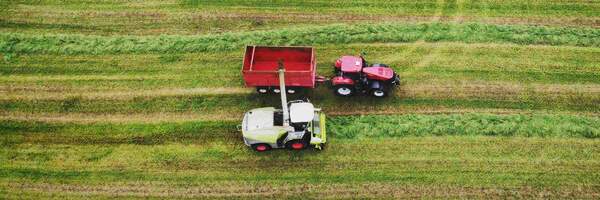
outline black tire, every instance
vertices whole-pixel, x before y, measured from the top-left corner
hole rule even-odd
[[[334,93],[339,96],[350,96],[354,95],[355,92],[353,86],[351,85],[337,85],[335,86],[334,87]]]
[[[261,143],[257,143],[259,144],[255,144],[251,145],[252,149],[258,152],[263,152],[271,150],[272,148],[269,144]]]
[[[256,92],[259,94],[268,94],[270,91],[268,87],[256,87]]]
[[[388,92],[384,90],[380,89],[374,89],[370,91],[372,96],[380,98],[385,97],[388,95]]]
[[[326,146],[327,146],[326,143],[322,143],[324,144],[320,144],[315,145],[314,144],[315,150],[321,151],[325,150]],[[320,145],[321,148],[319,149],[315,147],[317,146]]]
[[[301,92],[301,88],[297,87],[288,87],[290,88],[286,88],[287,95],[288,94],[297,94]]]
[[[278,87],[275,87],[271,88],[270,92],[271,90],[271,93],[278,94],[281,92],[280,88]]]
[[[305,141],[300,139],[295,139],[297,140],[292,140],[287,142],[285,146],[286,146],[287,149],[294,150],[301,150],[305,149],[308,145],[309,144]]]

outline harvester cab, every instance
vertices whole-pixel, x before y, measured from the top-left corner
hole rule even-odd
[[[383,97],[387,96],[391,89],[400,84],[400,78],[389,65],[376,63],[374,64],[368,64],[364,57],[363,58],[364,53],[359,56],[343,56],[337,60],[334,65],[334,70],[335,76],[331,79],[335,94],[339,96],[351,96],[358,92],[362,92],[377,97]]]
[[[286,148],[294,150],[302,150],[309,146],[313,146],[321,150],[326,141],[325,120],[325,115],[320,109],[316,108],[307,100],[297,100],[288,102],[286,93],[280,91],[282,108],[278,109],[271,107],[259,108],[253,109],[245,113],[242,123],[241,128],[242,133],[245,144],[255,150],[261,152],[270,150],[274,148]],[[285,71],[282,61],[279,61],[279,87],[285,92]]]

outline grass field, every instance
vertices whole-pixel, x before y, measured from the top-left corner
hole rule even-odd
[[[600,192],[600,1],[512,1],[477,0],[395,1],[240,1],[236,0],[214,1],[191,0],[143,1],[32,0],[0,1],[0,199],[34,198],[103,199],[116,197],[131,198],[333,198],[558,198],[599,199]],[[401,86],[387,99],[335,97],[326,85],[307,93],[313,103],[328,114],[329,144],[324,151],[289,152],[284,150],[258,154],[245,147],[236,128],[244,111],[252,108],[279,105],[278,97],[258,97],[251,88],[244,88],[240,73],[244,45],[309,45],[316,46],[319,74],[332,75],[331,64],[338,56],[366,51],[368,60],[390,64],[402,77]]]

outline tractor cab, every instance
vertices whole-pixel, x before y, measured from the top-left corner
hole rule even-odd
[[[362,57],[354,56],[343,56],[337,60],[335,64],[335,66],[336,72],[349,73],[358,73],[362,71],[362,68],[367,66],[367,64],[363,58]]]

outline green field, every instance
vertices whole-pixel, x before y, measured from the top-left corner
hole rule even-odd
[[[88,0],[0,0],[0,199],[169,198],[413,198],[554,198],[599,199],[600,192],[600,1],[530,0],[379,1],[307,0],[292,1],[228,0],[223,1],[181,0],[152,1]],[[320,86],[307,94],[315,105],[322,108],[328,116],[328,145],[324,151],[309,150],[301,152],[278,150],[266,153],[255,153],[245,146],[236,128],[244,112],[252,108],[279,105],[278,97],[263,97],[244,87],[240,72],[244,46],[255,45],[303,45],[316,47],[319,75],[332,76],[331,64],[341,55],[355,55],[364,51],[368,60],[390,64],[402,78],[400,87],[386,99],[335,97],[327,86]]]

